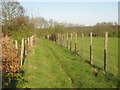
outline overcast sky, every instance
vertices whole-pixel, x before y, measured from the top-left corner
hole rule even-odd
[[[51,18],[57,21],[61,22],[65,22],[77,24],[92,25],[96,24],[96,23],[105,21],[108,22],[118,22],[118,2],[107,2],[109,0],[106,0],[106,2],[22,2],[21,1],[21,5],[27,9],[29,13],[29,16],[31,12],[34,17],[39,17],[39,16],[43,17],[47,19],[51,19]],[[46,1],[48,0],[44,0]]]

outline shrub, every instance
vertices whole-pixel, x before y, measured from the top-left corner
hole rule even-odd
[[[1,41],[2,49],[2,56],[1,54],[2,60],[2,69],[3,81],[3,86],[6,86],[4,84],[9,85],[9,84],[13,78],[12,78],[17,72],[18,74],[18,72],[20,68],[20,59],[16,52],[18,51],[12,46],[14,45],[11,45],[10,40],[11,42],[11,38],[3,38],[2,43]]]

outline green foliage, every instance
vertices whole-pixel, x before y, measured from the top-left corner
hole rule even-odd
[[[16,88],[16,84],[19,83],[22,85],[23,85],[27,82],[25,78],[23,77],[23,73],[16,73],[12,75],[5,75],[5,78],[9,78],[6,80],[10,80],[5,82],[4,81],[3,87],[6,88],[12,88],[10,87],[15,88]]]
[[[59,24],[55,25],[54,29],[55,31],[53,32],[58,33],[63,33],[64,31],[64,26]]]
[[[80,34],[80,37],[83,32],[85,35],[85,36],[89,36],[90,32],[94,32],[93,33],[94,36],[98,36],[103,37],[106,31],[107,32],[109,33],[109,37],[118,37],[118,26],[117,25],[115,26],[96,26],[82,27],[66,27],[65,30],[67,32],[77,32],[79,36]]]
[[[64,26],[59,24],[55,25],[54,27],[50,26],[48,29],[48,33],[52,34],[63,33],[64,31]]]
[[[48,33],[45,35],[50,34],[51,34],[50,39],[52,40],[56,40],[57,38],[57,34],[60,33],[66,32],[65,31],[64,26],[59,24],[57,24],[53,27],[49,27],[48,29]]]
[[[27,27],[23,25],[17,29],[19,30],[17,31],[13,31],[11,32],[13,39],[15,39],[19,41],[20,40],[23,38],[26,38],[31,36],[32,34],[32,29],[31,31],[30,27]]]
[[[11,32],[12,38],[13,40],[17,40],[18,42],[18,46],[20,47],[21,46],[21,42],[22,38],[26,38],[27,40],[27,38],[32,36],[33,35],[37,33],[36,31],[38,30],[36,30],[32,27],[28,26],[30,27],[23,25],[17,29],[19,30],[17,31],[15,31],[15,30]]]
[[[44,36],[44,33],[42,33],[46,30],[37,29],[34,29],[34,31],[36,35],[36,36],[40,38],[40,37]]]

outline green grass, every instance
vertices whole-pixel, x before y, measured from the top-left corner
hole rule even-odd
[[[112,50],[108,49],[109,51],[109,57],[107,58],[111,59],[108,61],[109,68],[107,73],[106,73],[100,68],[103,68],[103,59],[102,55],[103,51],[102,52],[103,46],[103,38],[96,38],[92,40],[97,42],[92,44],[94,44],[93,49],[95,49],[93,62],[95,65],[90,66],[88,62],[89,58],[89,38],[85,38],[84,45],[83,54],[84,58],[82,58],[74,52],[72,52],[66,48],[60,46],[52,42],[41,38],[41,39],[38,40],[35,47],[30,53],[27,57],[24,64],[24,76],[28,82],[27,82],[23,85],[22,86],[19,82],[17,86],[17,87],[21,87],[40,88],[105,88],[114,87],[112,88],[118,87],[118,85],[117,80],[118,82],[117,71],[118,68],[117,63],[117,55],[115,54],[118,54],[116,50],[117,50],[116,44],[117,39],[115,38],[108,39],[112,41],[111,43],[110,41],[108,42],[113,44],[110,45],[108,46],[113,48]],[[79,37],[79,42],[81,42],[81,41]],[[80,43],[78,43],[78,46],[80,46]],[[113,55],[113,56],[110,55],[114,54]]]
[[[117,78],[118,74],[118,38],[113,38],[109,37],[108,40],[108,59],[107,63],[108,63],[107,67],[108,71],[109,72],[116,76]],[[99,67],[103,69],[104,65],[104,38],[100,37],[94,37],[93,40],[93,64],[94,64]],[[89,50],[90,46],[90,38],[88,37],[84,37],[84,41],[83,50],[81,50],[82,46],[82,40],[80,36],[78,39],[77,48],[84,59],[85,61],[89,61],[90,59],[90,48]],[[73,50],[74,48],[74,41],[76,40],[73,40]]]

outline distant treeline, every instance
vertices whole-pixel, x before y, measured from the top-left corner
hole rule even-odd
[[[52,34],[54,36],[58,34],[56,33],[73,32],[77,32],[80,36],[82,32],[83,33],[85,34],[85,36],[89,36],[90,32],[93,32],[93,36],[97,37],[98,36],[104,36],[104,33],[107,32],[109,33],[109,37],[120,37],[120,35],[118,35],[118,25],[115,21],[114,23],[110,22],[106,22],[98,23],[94,26],[92,26],[76,25],[69,23],[61,23],[56,21],[52,19],[48,20],[42,17],[32,17],[32,18],[25,14],[26,12],[25,8],[18,2],[2,2],[0,4],[2,7],[2,19],[1,17],[0,22],[2,22],[0,26],[2,26],[2,32],[4,36],[12,36],[14,40],[15,39],[19,41],[17,42],[21,41],[22,38],[26,38],[31,36],[31,35],[35,34],[39,37],[49,34]]]
[[[89,36],[90,32],[93,32],[93,36],[96,37],[100,36],[98,37],[104,37],[105,32],[108,32],[109,34],[108,33],[109,37],[120,37],[119,33],[118,35],[119,30],[118,29],[118,25],[94,25],[96,26],[92,26],[80,27],[67,27],[66,26],[65,31],[70,33],[71,32],[77,32],[79,36],[80,35],[81,35],[83,32],[85,36]]]

